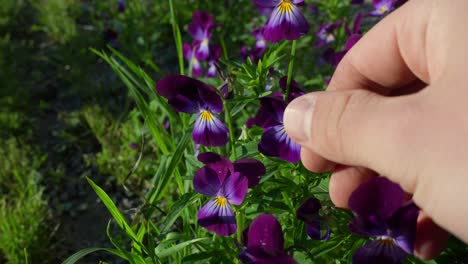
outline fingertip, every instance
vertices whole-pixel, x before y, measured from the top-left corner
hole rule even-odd
[[[426,260],[432,259],[440,254],[447,245],[449,234],[448,232],[436,224],[432,219],[428,217],[425,213],[421,212],[418,218],[417,223],[416,238],[414,252],[415,256],[421,259]]]
[[[301,147],[301,160],[304,167],[308,170],[317,173],[322,173],[333,170],[333,169],[335,165],[334,163],[325,159],[314,152],[305,147]]]
[[[362,183],[367,181],[371,177],[376,175],[373,171],[364,168],[356,167],[349,167],[341,165],[335,171],[330,178],[329,189],[330,198],[336,207],[344,208],[348,208],[348,200],[354,190]]]

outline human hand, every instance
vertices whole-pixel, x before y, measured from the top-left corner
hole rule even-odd
[[[385,18],[365,35],[348,53],[339,64],[326,92],[309,93],[292,101],[285,112],[284,120],[286,131],[292,139],[302,145],[301,158],[305,167],[313,171],[320,172],[335,169],[330,180],[330,197],[337,206],[346,208],[349,196],[361,183],[376,175],[385,175],[391,180],[400,184],[405,191],[412,194],[415,202],[423,211],[418,220],[415,248],[415,254],[422,258],[432,258],[444,248],[448,235],[444,228],[468,243],[468,115],[468,29],[468,1],[462,0],[441,1],[433,0],[412,0]]]

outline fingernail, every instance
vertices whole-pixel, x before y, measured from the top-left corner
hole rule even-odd
[[[295,99],[288,105],[284,113],[283,121],[287,133],[295,142],[300,143],[308,141],[310,137],[312,119],[312,115],[314,110],[315,104],[315,96],[309,94]]]

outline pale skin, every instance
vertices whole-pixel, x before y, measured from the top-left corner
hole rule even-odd
[[[412,0],[386,17],[368,32],[347,54],[337,68],[326,91],[307,94],[294,100],[285,111],[284,122],[287,133],[302,146],[301,159],[305,167],[312,171],[319,172],[334,170],[330,180],[330,197],[336,206],[346,208],[349,196],[361,183],[377,175],[383,175],[400,184],[405,191],[410,194],[423,212],[418,219],[415,253],[418,257],[426,259],[436,256],[445,246],[449,232],[468,243],[468,14],[468,0]]]

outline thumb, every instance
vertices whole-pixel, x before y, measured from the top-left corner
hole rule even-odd
[[[398,179],[392,179],[404,185],[403,180],[411,180],[405,174],[409,174],[408,169],[411,165],[408,158],[412,151],[410,143],[413,137],[417,135],[416,129],[418,124],[419,98],[418,94],[395,97],[385,97],[367,90],[356,89],[310,93],[297,98],[289,104],[285,111],[284,118],[284,123],[287,134],[300,145],[314,152],[325,159],[342,164],[369,168],[383,175],[392,176],[398,175]]]

